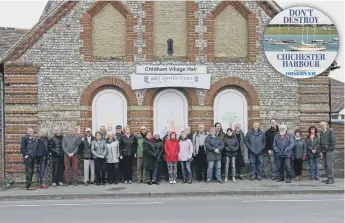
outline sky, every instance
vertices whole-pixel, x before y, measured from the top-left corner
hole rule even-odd
[[[24,28],[28,29],[34,26],[38,20],[46,4],[47,0],[38,0],[34,1],[30,0],[0,0],[0,27],[7,27]],[[313,7],[323,12],[327,15],[332,19],[337,28],[339,35],[339,39],[344,40],[344,1],[326,1],[304,0],[280,0],[276,1],[283,9],[296,6],[306,6]],[[344,81],[344,42],[340,41],[340,49],[337,56],[336,60],[341,68],[331,72],[330,76],[338,80]]]

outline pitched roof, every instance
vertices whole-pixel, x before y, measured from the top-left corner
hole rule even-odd
[[[29,48],[48,30],[54,25],[75,6],[79,2],[75,1],[71,1],[60,0],[56,1],[49,1],[46,6],[44,11],[38,23],[25,35],[15,44],[2,55],[0,53],[0,63],[6,62],[10,60],[16,60]],[[273,1],[258,1],[258,5],[264,9],[268,15],[272,17],[281,11],[281,9],[278,4]]]
[[[331,109],[332,113],[337,113],[344,109],[344,83],[335,79],[331,78]]]
[[[20,40],[20,38],[24,36],[29,30],[30,29],[21,29],[6,27],[0,27],[0,59],[6,52],[6,51],[10,49],[14,44]]]

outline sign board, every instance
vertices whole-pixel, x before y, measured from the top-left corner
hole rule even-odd
[[[162,75],[163,74],[207,74],[207,67],[205,66],[181,65],[138,65],[136,68],[136,74],[158,74]]]

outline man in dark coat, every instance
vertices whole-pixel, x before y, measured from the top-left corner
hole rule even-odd
[[[265,147],[265,133],[259,129],[260,126],[258,122],[254,122],[253,127],[253,129],[249,131],[248,132],[245,138],[245,143],[249,151],[250,155],[250,170],[251,180],[255,180],[256,179],[260,181],[262,178],[262,163],[263,151]]]
[[[155,133],[154,136],[154,141],[153,143],[155,147],[155,151],[157,159],[157,182],[160,183],[161,181],[161,173],[163,158],[163,141],[160,137],[159,133]]]
[[[36,188],[32,186],[31,186],[33,174],[34,172],[34,166],[35,160],[37,153],[37,149],[38,141],[34,136],[34,132],[33,128],[29,127],[27,129],[27,134],[23,136],[21,140],[20,151],[22,153],[24,161],[26,173],[26,189],[29,190],[35,190]]]
[[[55,134],[51,139],[50,137],[49,146],[49,150],[52,155],[53,166],[52,179],[52,186],[56,187],[57,186],[61,186],[65,185],[61,182],[63,182],[64,162],[64,153],[62,147],[63,136],[62,136],[60,127],[55,127],[54,130]]]
[[[272,180],[276,180],[277,172],[276,174],[277,169],[276,165],[275,156],[273,148],[273,142],[276,135],[279,134],[279,128],[275,119],[271,119],[271,126],[265,133],[266,142],[265,145],[265,149],[263,153],[264,154],[263,165],[263,176],[268,179],[268,174],[270,168],[271,170],[271,178]]]
[[[242,169],[245,165],[244,157],[245,152],[247,152],[247,149],[244,142],[245,138],[244,134],[241,128],[241,124],[237,123],[236,125],[235,123],[235,128],[234,132],[237,139],[239,143],[239,151],[241,151],[237,153],[236,160],[236,174],[239,179],[243,180],[245,179],[242,174]]]
[[[333,184],[334,182],[334,178],[333,161],[334,153],[336,142],[336,135],[335,131],[331,128],[329,128],[327,123],[326,122],[322,122],[320,123],[322,131],[320,133],[320,140],[321,150],[324,156],[324,166],[326,173],[326,177],[328,178],[322,181],[323,182],[327,184]]]

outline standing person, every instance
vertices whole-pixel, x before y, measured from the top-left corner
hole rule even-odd
[[[320,143],[320,137],[317,133],[317,128],[314,126],[310,126],[308,129],[308,133],[309,133],[306,139],[306,141],[308,153],[309,164],[310,180],[319,180],[320,173],[319,169],[320,159],[321,148]]]
[[[161,181],[161,172],[163,160],[163,142],[161,138],[160,140],[160,136],[159,133],[155,133],[154,135],[154,139],[153,143],[155,147],[155,152],[157,159],[157,182],[160,183]]]
[[[236,164],[235,166],[236,170],[236,174],[239,179],[243,180],[245,179],[242,174],[242,170],[245,165],[244,157],[245,151],[245,145],[244,140],[245,142],[245,136],[241,128],[241,124],[240,123],[236,123],[238,124],[235,124],[235,132],[236,138],[239,144],[239,152],[237,153],[236,160]]]
[[[183,130],[185,131],[187,136],[186,136],[188,140],[189,138],[192,142],[193,138],[193,134],[191,132],[191,128],[189,125],[188,127]],[[180,134],[179,140],[183,139],[182,138],[182,135]]]
[[[204,179],[205,183],[207,180],[207,168],[206,153],[204,144],[207,134],[204,130],[204,125],[200,124],[198,126],[198,132],[197,132],[193,134],[193,138],[192,140],[194,149],[193,150],[193,155],[195,158],[197,176],[197,180],[200,182]]]
[[[271,178],[272,180],[276,180],[276,172],[277,168],[276,167],[275,156],[273,148],[273,142],[276,135],[279,134],[279,128],[275,119],[271,119],[270,121],[271,125],[269,129],[265,132],[266,144],[265,142],[264,161],[264,166],[263,164],[264,173],[265,177],[268,177],[269,167],[269,161],[271,164]]]
[[[191,162],[193,154],[193,145],[191,140],[187,138],[187,134],[186,131],[182,131],[181,134],[181,139],[179,142],[179,147],[178,160],[180,161],[183,178],[183,183],[187,183],[192,184],[192,179]]]
[[[52,153],[53,166],[52,179],[52,186],[54,187],[58,186],[62,186],[64,185],[62,181],[63,181],[64,161],[64,153],[62,147],[63,135],[62,137],[60,126],[59,128],[58,126],[54,128],[54,135],[51,139],[50,137],[49,145],[49,149],[50,153]]]
[[[156,150],[154,142],[154,139],[151,132],[148,132],[146,137],[143,143],[143,163],[145,168],[146,174],[146,181],[148,185],[156,184],[158,185],[159,184],[157,180],[157,169],[158,167]]]
[[[120,136],[121,137],[123,135],[122,126],[121,125],[116,125],[116,132],[115,136],[117,139],[118,141]]]
[[[91,142],[91,151],[93,155],[95,164],[95,171],[97,180],[96,182],[97,187],[101,184],[106,185],[105,179],[106,169],[106,162],[107,148],[106,143],[102,138],[102,136],[100,132],[96,132],[95,136],[95,140]]]
[[[218,183],[223,183],[221,179],[221,153],[224,147],[224,144],[220,137],[217,135],[215,126],[210,129],[210,133],[205,139],[205,143],[206,155],[208,164],[207,175],[207,183],[209,183],[212,181],[214,166],[216,170],[216,178]]]
[[[305,161],[307,156],[307,146],[305,140],[301,138],[301,134],[300,130],[296,129],[294,133],[295,137],[294,138],[294,146],[292,150],[292,155],[291,160],[293,160],[294,164],[294,171],[296,179],[296,181],[301,181],[303,160],[304,161]]]
[[[286,174],[287,176],[286,183],[290,183],[291,181],[292,176],[291,169],[291,165],[290,161],[292,150],[294,146],[294,141],[292,136],[287,132],[287,128],[286,125],[280,125],[279,129],[280,133],[276,135],[273,143],[273,148],[275,153],[277,166],[278,170],[277,170],[280,175],[277,179],[277,182],[282,181],[284,181],[284,170],[281,170],[285,168]]]
[[[120,153],[120,159],[121,159],[123,163],[122,168],[123,166],[124,183],[127,184],[132,184],[132,164],[133,158],[137,148],[137,140],[136,138],[131,132],[130,126],[126,126],[124,130],[125,130],[124,134],[122,136],[119,141]]]
[[[34,136],[34,130],[32,127],[28,127],[27,130],[27,134],[26,134],[21,138],[20,151],[23,156],[24,164],[25,164],[26,178],[26,189],[29,190],[36,190],[36,188],[32,186],[31,187],[32,181],[32,179],[34,171],[34,165],[37,152],[37,147],[38,141]]]
[[[122,126],[120,125],[116,125],[116,132],[115,136],[117,141],[119,142],[121,137],[122,137],[123,133],[124,134],[122,130]],[[120,158],[119,165],[119,170],[120,174],[119,179],[123,184],[124,182],[123,162]]]
[[[228,128],[224,140],[224,144],[223,155],[225,162],[225,177],[224,182],[226,182],[228,181],[228,177],[229,165],[231,161],[232,175],[232,181],[235,182],[236,182],[235,178],[236,172],[236,158],[238,154],[239,152],[240,154],[239,148],[239,144],[234,132],[233,132],[232,128]]]
[[[71,170],[71,163],[72,161],[73,175],[73,186],[77,186],[78,165],[78,155],[77,155],[79,144],[80,146],[81,141],[80,137],[76,134],[75,135],[75,130],[72,126],[68,129],[68,133],[67,136],[63,137],[62,148],[64,152],[64,160],[65,170],[66,186],[67,186],[71,184],[71,174],[70,176]]]
[[[169,181],[169,176],[167,162],[165,160],[166,156],[165,151],[165,144],[166,140],[168,140],[169,139],[170,131],[167,131],[165,136],[162,138],[163,152],[162,159],[162,163],[161,168],[162,168],[161,172],[163,172],[165,176],[165,181]]]
[[[119,161],[120,155],[119,146],[119,142],[111,131],[107,133],[106,138],[107,141],[106,144],[107,151],[106,162],[108,177],[108,183],[111,184],[117,184],[119,181]]]
[[[214,124],[214,126],[216,129],[216,135],[219,136],[222,141],[224,141],[225,134],[222,128],[222,127],[221,123],[218,122]]]
[[[265,147],[265,133],[259,129],[259,125],[260,126],[258,122],[254,122],[253,125],[253,129],[249,131],[248,132],[245,138],[245,143],[249,151],[250,155],[250,171],[251,179],[252,181],[256,179],[260,181],[262,178],[262,163],[263,151]]]
[[[167,163],[169,178],[169,183],[172,184],[176,184],[177,172],[177,167],[179,148],[179,142],[176,137],[176,133],[173,131],[172,131],[169,136],[169,139],[166,140],[164,147],[165,155],[166,155],[165,159]]]
[[[144,182],[145,184],[146,179],[145,174],[145,170],[143,166],[143,145],[144,139],[146,136],[146,128],[145,126],[141,126],[139,135],[137,137],[137,148],[136,152],[137,164],[137,182],[140,183]]]
[[[101,139],[104,140],[105,140],[105,137],[107,133],[106,130],[105,126],[101,126],[100,129]]]
[[[321,181],[327,184],[333,184],[334,182],[333,158],[336,144],[336,135],[335,131],[331,128],[329,128],[327,123],[323,121],[323,122],[320,123],[321,128],[320,137],[320,142],[321,150],[324,156],[324,167],[326,171],[326,175],[327,179]]]
[[[49,188],[48,187],[44,182],[44,177],[46,166],[47,161],[47,157],[49,154],[49,150],[48,146],[49,142],[48,133],[47,129],[44,129],[44,128],[40,130],[39,135],[37,147],[36,161],[38,166],[39,172],[39,187],[45,189]]]
[[[84,163],[84,184],[86,187],[90,183],[93,184],[95,179],[95,169],[94,158],[91,149],[92,142],[95,140],[95,137],[91,135],[91,129],[89,128],[88,127],[85,131],[85,135],[82,139],[83,142],[81,144],[81,151],[80,153]],[[91,174],[91,181],[89,182],[89,177]]]

